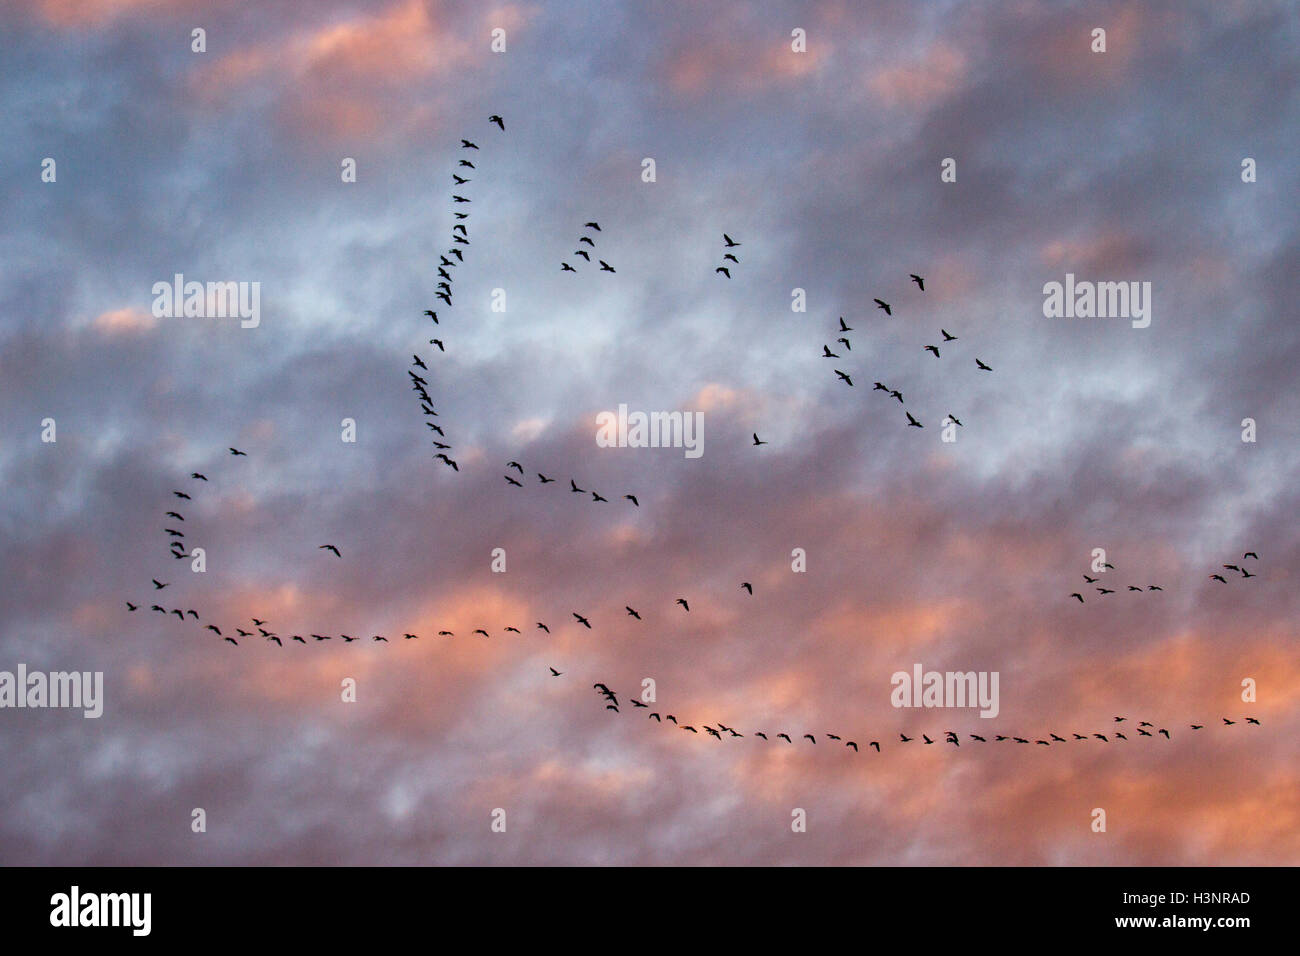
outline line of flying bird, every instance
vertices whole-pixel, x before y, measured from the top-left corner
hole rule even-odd
[[[1119,589],[1118,585],[1112,589],[1099,584],[1101,578],[1083,574],[1084,580],[1094,586],[1094,590],[1103,596],[1116,593]],[[1257,573],[1252,573],[1243,566],[1235,564],[1224,564],[1222,569],[1237,572],[1241,579],[1257,577]],[[1163,587],[1158,585],[1148,585],[1143,587],[1130,584],[1126,586],[1126,592],[1148,593],[1165,591]],[[1251,559],[1259,560],[1257,552],[1249,551],[1243,554],[1242,564]],[[1073,592],[1068,597],[1077,600],[1081,603],[1086,603],[1083,594],[1079,592]],[[1227,579],[1217,573],[1211,573],[1208,578],[1227,584]],[[1102,567],[1107,570],[1114,570],[1115,566],[1107,561]]]
[[[1130,739],[1118,725],[1128,723],[1137,736],[1153,738],[1159,736],[1171,741],[1172,735],[1168,728],[1158,727],[1148,721],[1140,721],[1134,724],[1125,716],[1114,717],[1109,733],[1094,732],[1090,734],[1071,733],[1068,738],[1052,732],[1042,737],[1027,737],[1011,734],[965,734],[969,743],[1005,742],[1050,746],[1059,743],[1098,740],[1104,743]],[[665,727],[669,722],[682,731],[710,736],[718,740],[750,737],[768,742],[782,739],[788,744],[806,740],[815,746],[819,738],[813,733],[794,735],[783,731],[770,735],[763,730],[745,734],[715,719],[714,725],[682,722],[673,714],[652,711],[646,717]],[[915,742],[919,736],[922,745],[947,744],[960,748],[962,738],[957,732],[948,730],[934,737],[924,733],[911,736],[899,733],[899,745]],[[622,714],[618,694],[602,681],[591,685],[604,703],[607,711]],[[853,739],[844,740],[845,735],[826,732],[821,735],[824,741],[860,752],[859,744]],[[649,709],[651,705],[635,698],[627,700],[635,709]],[[880,753],[883,745],[879,740],[869,740],[866,747]],[[1238,720],[1250,725],[1261,726],[1261,721],[1254,717],[1243,717]],[[1225,717],[1221,720],[1223,726],[1233,726],[1239,722]],[[1206,724],[1189,724],[1191,731],[1203,730]],[[563,673],[550,666],[551,677],[561,677]]]
[[[239,627],[222,627],[214,623],[207,623],[197,610],[177,608],[169,609],[155,603],[149,610],[178,618],[182,622],[191,621],[236,647],[243,638],[259,637],[282,647],[287,635],[266,628],[268,620],[258,617],[249,617],[255,632]],[[183,543],[185,533],[173,528],[165,528],[170,540],[169,552],[176,560],[191,556]],[[307,635],[293,634],[287,636],[289,642],[308,643],[308,637],[319,643],[336,639],[334,634],[311,633]],[[593,630],[591,618],[574,610],[571,614],[575,626]],[[317,548],[342,559],[342,548],[332,543],[323,543]],[[623,605],[623,615],[641,621],[641,611],[629,605]],[[680,596],[673,603],[685,613],[691,612],[689,600]],[[171,586],[172,582],[152,578],[151,583],[155,592]],[[167,512],[167,517],[177,523],[184,523],[185,517],[175,510]],[[140,610],[144,601],[125,601],[128,612]],[[337,637],[346,644],[363,639],[340,632]],[[199,472],[192,472],[191,480],[209,483],[208,476]],[[193,495],[182,491],[172,491],[175,498],[193,501]],[[753,596],[753,584],[744,580],[738,588]],[[536,621],[536,629],[549,634],[552,630],[546,622]],[[387,635],[375,634],[369,639],[373,642],[389,643]],[[523,634],[519,627],[508,625],[503,628],[503,633]],[[485,627],[472,629],[471,635],[492,636]],[[403,632],[403,640],[418,640],[420,635],[413,632]],[[455,637],[455,631],[439,629],[436,636]],[[229,451],[232,456],[247,457],[245,452],[231,447]],[[635,496],[625,495],[635,505],[639,505]],[[523,475],[522,466],[511,462],[519,471]],[[608,500],[597,495],[596,501]]]
[[[523,488],[523,484],[521,480],[526,474],[522,464],[512,460],[507,463],[506,468],[505,481],[511,486]],[[575,479],[569,478],[570,493],[583,495],[590,494],[593,502],[607,502],[610,500],[593,490],[589,491],[577,485]],[[556,483],[559,479],[547,476],[539,471],[536,474],[541,485]],[[631,493],[622,495],[622,498],[631,502],[633,506],[639,507],[639,499]],[[509,473],[512,469],[518,472],[519,478],[512,477]]]

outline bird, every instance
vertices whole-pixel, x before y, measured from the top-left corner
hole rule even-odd
[[[425,315],[430,317],[435,324],[439,324],[436,312],[432,310],[425,310],[424,313]]]
[[[585,250],[577,250],[572,254],[583,257],[585,261],[590,262],[591,258],[589,253]]]
[[[599,502],[608,502],[608,499],[605,498],[597,493],[593,491],[591,493],[594,501]]]
[[[1093,577],[1090,577],[1084,573],[1083,577],[1087,583],[1096,583],[1098,579]]]
[[[785,739],[788,743],[792,743],[791,739],[788,734],[784,733],[779,733],[775,736]]]
[[[333,552],[337,557],[341,557],[341,553],[337,547],[331,544],[326,544],[319,546],[319,549],[329,550]]]
[[[537,627],[542,630],[549,634],[550,632],[549,627],[542,622],[537,622]]]
[[[846,324],[842,315],[839,319],[840,327],[838,331],[845,332],[854,330]]]
[[[496,124],[504,132],[504,123],[502,117],[496,114],[494,114],[488,117],[489,122]]]
[[[1095,588],[1100,594],[1111,594],[1116,593],[1111,589],[1107,589],[1103,587]]]
[[[900,403],[904,403],[904,399],[902,393],[897,390],[893,390],[889,392],[889,396],[897,399]]]
[[[753,592],[753,588],[751,582],[742,582],[741,588],[746,590],[752,596]]]
[[[739,260],[735,255],[731,254],[724,254],[723,258],[725,262],[726,261],[730,261],[734,263],[739,264]]]
[[[462,148],[469,148],[476,149],[480,148],[477,145],[466,139],[461,139]]]
[[[831,352],[828,345],[823,345],[823,357],[837,358],[840,357],[838,353]]]
[[[963,423],[953,415],[950,412],[947,417],[949,421],[958,426],[964,427]]]
[[[597,222],[592,221],[590,222],[584,223],[584,228],[590,228],[596,231],[601,231],[601,228]]]
[[[1258,576],[1242,569],[1242,578],[1249,578]]]
[[[1234,725],[1236,721],[1232,721],[1226,718],[1222,718],[1224,725]]]
[[[980,360],[976,357],[976,363],[979,369],[988,371],[992,371],[991,367],[985,364]]]
[[[549,667],[550,673],[551,671],[552,676],[559,677],[557,676],[562,676],[562,672],[560,672],[553,667]]]
[[[879,309],[885,311],[887,315],[892,315],[892,309],[889,303],[877,298],[873,300]]]
[[[689,612],[689,605],[686,599],[682,598],[678,598],[675,603],[680,605],[684,608],[686,612]]]
[[[438,346],[440,352],[445,352],[445,347],[441,339],[430,339],[429,342],[430,344],[434,344]]]
[[[1153,585],[1149,585],[1147,589],[1149,591],[1162,591],[1163,589],[1162,587]]]
[[[909,742],[913,740],[913,738],[908,737],[905,735],[900,733],[900,738],[901,742]]]
[[[1204,725],[1199,725],[1191,724],[1193,725],[1188,725],[1192,728],[1190,729],[1196,730],[1203,729]]]
[[[191,473],[191,478],[204,481],[208,481],[207,476],[197,472]]]
[[[1130,585],[1128,588],[1129,591],[1135,591],[1141,593],[1143,589],[1140,587]]]
[[[581,615],[576,612],[573,612],[573,617],[581,624],[591,630],[591,626],[587,618]]]
[[[636,496],[629,494],[625,494],[623,498],[632,502],[634,506],[639,507],[639,502]]]
[[[127,601],[126,605],[129,611],[133,612],[137,610],[139,606]]]
[[[585,243],[589,246],[594,248],[594,240],[586,236],[582,236],[578,241],[579,244]]]
[[[181,515],[173,511],[166,512],[166,516],[174,518],[181,521],[185,520]]]
[[[1167,739],[1171,739],[1170,732],[1166,729],[1162,728],[1158,730],[1158,733],[1164,735]]]
[[[951,334],[945,330],[941,328],[941,333],[945,342],[954,341],[958,339],[958,337]]]
[[[842,343],[845,347],[847,351],[851,351],[851,346],[849,340],[846,338],[842,337],[836,340],[838,343]]]
[[[816,741],[814,736],[811,734],[805,734],[802,739],[808,739],[815,745]]]
[[[715,273],[722,273],[729,279],[732,277],[728,268],[723,266],[720,266],[715,269]]]
[[[1070,596],[1078,599],[1080,603],[1085,603],[1082,595],[1076,592],[1071,594]]]
[[[628,615],[633,617],[638,620],[642,620],[640,614],[630,606],[625,606],[627,611]]]
[[[723,236],[725,244],[727,248],[733,248],[742,245],[742,243],[737,242],[724,232]]]
[[[853,387],[853,383],[850,375],[840,370],[836,369],[834,373],[851,387]]]
[[[485,637],[491,637],[485,629],[480,628],[473,631],[472,630],[472,634],[480,634]]]
[[[178,491],[173,491],[173,495],[179,498],[187,500],[191,500],[191,496],[185,493]]]
[[[908,420],[909,427],[915,427],[922,428],[924,427],[919,421],[914,418],[910,412],[905,413]]]
[[[1216,580],[1222,583],[1226,583],[1226,579],[1218,574],[1209,575],[1210,579]]]
[[[769,443],[764,440],[759,439],[756,433],[753,433],[752,437],[754,446],[759,446],[764,445]]]
[[[472,181],[469,178],[463,177],[453,173],[453,179],[456,185],[463,185]]]
[[[930,345],[926,345],[923,350],[932,352],[936,358],[940,358],[940,352],[937,346]]]
[[[166,583],[161,583],[155,579],[151,579],[152,582],[156,590],[160,590],[168,586],[169,586],[170,582]]]
[[[877,753],[879,753],[881,748],[879,742],[875,741],[871,741],[869,744],[870,747],[874,748]]]
[[[1252,558],[1258,560],[1258,556],[1255,552],[1251,551],[1247,552],[1243,555],[1243,559]]]
[[[586,490],[578,487],[575,482],[571,478],[571,493],[586,493]]]
[[[1245,718],[1247,723],[1255,725],[1259,725],[1262,723],[1258,719],[1250,717]]]
[[[244,452],[230,446],[229,451],[232,456],[246,456],[248,455]]]
[[[924,278],[915,274],[908,274],[911,280],[916,283],[920,291],[924,291]]]

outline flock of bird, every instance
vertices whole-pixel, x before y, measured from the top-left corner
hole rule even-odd
[[[822,358],[839,359],[852,352],[852,342],[846,335],[855,330],[840,316],[835,342],[836,348],[842,348],[842,352],[833,350],[830,344],[823,344]],[[887,399],[896,399],[901,406],[906,404],[902,391],[879,381],[874,381],[872,392],[882,391]],[[852,373],[834,367],[834,375],[849,387],[855,387]],[[893,305],[877,297],[874,301],[877,308],[889,316],[893,316]],[[910,410],[904,409],[908,427],[924,428],[924,424],[914,416]],[[943,345],[960,340],[958,336],[952,334],[945,329],[940,329]],[[925,288],[925,278],[916,274],[910,274],[909,278],[922,293]],[[937,359],[941,358],[940,345],[926,345],[923,350],[930,353]],[[941,423],[946,426],[950,421],[953,425],[964,427],[963,423],[950,412]],[[975,363],[978,370],[991,372],[992,368],[976,356]],[[755,444],[766,444],[755,437]]]
[[[168,608],[156,603],[149,610],[178,618],[180,622],[198,624],[202,630],[209,631],[225,642],[239,647],[239,640],[259,637],[268,643],[283,647],[285,641],[307,644],[309,638],[318,643],[333,641],[336,637],[344,643],[351,643],[363,639],[346,633],[318,633],[294,634],[268,629],[268,618],[259,615],[248,618],[254,630],[212,622],[193,608]],[[168,552],[173,559],[181,560],[191,556],[185,545],[185,533],[175,528],[164,528],[168,538]],[[573,626],[594,630],[589,614],[572,611]],[[316,547],[342,559],[342,549],[333,543],[324,543]],[[621,615],[642,621],[641,610],[624,604]],[[165,512],[171,523],[186,523],[185,516],[175,509]],[[683,613],[690,613],[690,603],[686,597],[677,597],[673,607],[680,607]],[[138,611],[145,603],[137,599],[125,601],[128,613]],[[168,588],[173,582],[151,578],[154,592]],[[189,480],[209,485],[209,478],[204,473],[192,472]],[[523,634],[522,628],[511,624],[499,629],[504,634]],[[195,498],[187,491],[173,490],[173,497],[192,502]],[[485,627],[477,627],[470,632],[471,636],[491,637],[492,633]],[[536,621],[535,629],[550,635],[552,627],[543,621]],[[456,637],[456,631],[441,628],[436,631],[438,637]],[[753,586],[750,581],[741,582],[739,589],[753,596]],[[420,634],[406,630],[401,636],[403,640],[419,640]],[[370,642],[389,643],[389,638],[382,634],[372,634]],[[231,456],[247,457],[243,451],[230,447]],[[624,495],[635,506],[640,505],[634,495]],[[592,492],[598,502],[608,500]],[[522,474],[524,470],[516,463],[510,462]],[[192,485],[196,494],[201,486]],[[556,481],[547,477],[546,482]]]
[[[438,280],[435,295],[449,310],[453,305],[453,290],[454,274],[448,271],[463,265],[465,261],[464,248],[471,245],[467,223],[471,215],[467,211],[453,210],[455,221],[451,230],[450,247],[440,254],[437,269]],[[474,181],[468,174],[477,170],[475,162],[464,155],[463,150],[473,150],[476,157],[482,152],[478,144],[468,139],[461,138],[462,155],[452,173],[453,190],[451,197],[454,207],[472,203],[472,199],[462,194],[465,186]],[[420,401],[422,415],[427,419],[439,417],[428,392],[429,382],[415,370],[428,371],[428,367],[418,354],[413,355],[412,367],[408,371],[412,387]],[[441,424],[426,420],[425,425],[431,432],[431,441],[435,451],[433,457],[459,473],[458,462],[447,454],[452,448]],[[434,309],[426,309],[423,314],[429,318],[437,331],[440,324],[438,314]],[[492,114],[487,120],[504,132],[504,121],[500,115]],[[446,352],[445,345],[440,337],[428,339],[428,344],[437,346],[440,353]]]
[[[723,263],[730,263],[738,266],[740,261],[736,255],[728,250],[739,247],[743,243],[736,242],[727,234],[723,232],[724,249],[728,251],[724,252],[722,259]],[[728,279],[732,278],[729,265],[719,265],[715,270],[715,274],[722,274]]]
[[[283,647],[286,640],[292,643],[356,642],[365,638],[344,633],[291,633],[268,629],[268,618],[250,616],[252,630],[210,622],[194,608],[167,607],[155,602],[149,609],[210,632],[236,647],[243,639],[257,639]],[[718,740],[751,737],[765,741],[783,740],[788,744],[805,740],[816,746],[818,734],[793,735],[784,731],[769,735],[764,730],[745,734],[717,720],[710,724],[681,723],[675,715],[652,711],[646,718],[662,725],[670,724],[696,735],[703,733]],[[465,262],[463,248],[469,246],[468,213],[456,209],[450,248],[440,255],[436,296],[449,309],[453,304],[453,270]],[[1133,724],[1124,717],[1116,717],[1108,733],[1070,734],[1075,742],[1098,740],[1104,743],[1130,740],[1121,725],[1128,725],[1137,737],[1173,737],[1170,731],[1144,720]],[[417,352],[408,373],[425,419],[437,418],[427,380],[420,374],[430,369]],[[967,743],[1007,742],[1050,746],[1070,740],[1053,732],[1045,735],[966,734]],[[452,175],[455,188],[451,201],[458,206],[472,202],[463,193],[477,167],[472,160],[462,157]],[[437,458],[457,472],[459,464],[446,453],[453,449],[439,423],[427,420]],[[835,344],[843,349],[842,354],[823,344],[823,358],[838,359],[853,351],[848,333],[855,331],[840,317]],[[170,557],[180,561],[190,556],[185,543],[186,531],[173,526],[165,527]],[[732,251],[741,245],[724,232],[723,263],[714,270],[730,280],[732,267],[741,261]],[[950,729],[935,736],[919,734],[921,745],[945,744],[961,747],[962,737]],[[593,685],[609,711],[622,713],[618,695],[601,681]],[[572,256],[591,263],[596,241],[588,234],[582,235]],[[521,489],[526,472],[520,463],[511,460],[506,467],[505,482]],[[1245,552],[1242,565],[1224,564],[1222,570],[1235,572],[1243,579],[1257,576],[1244,566],[1249,559],[1259,560],[1256,552]],[[858,741],[839,734],[821,733],[821,740],[860,752]],[[924,349],[939,360],[947,345],[959,338],[942,328],[940,345],[926,345]],[[569,477],[570,494],[590,495],[593,502],[609,502],[601,493],[580,487]],[[905,405],[903,392],[877,381],[872,388]],[[572,626],[594,630],[591,616],[571,610]],[[186,518],[179,509],[185,505],[176,505],[165,513],[169,525],[185,525]],[[642,621],[641,611],[626,603],[620,617]],[[336,545],[327,542],[316,547],[342,560],[342,550]],[[834,374],[850,388],[855,385],[851,374],[836,367]],[[893,306],[884,300],[874,299],[876,306],[888,316],[893,316]],[[154,594],[170,587],[171,582],[151,578]],[[678,597],[673,604],[687,614],[691,610],[688,598]],[[210,481],[204,473],[192,472],[189,480],[207,485]],[[461,148],[479,154],[478,144],[462,138]],[[925,289],[925,279],[914,273],[909,277],[922,293]],[[175,490],[172,495],[180,501],[193,501],[190,492]],[[536,472],[539,484],[557,483],[559,479]],[[906,408],[908,427],[925,427]],[[430,308],[424,312],[436,328],[440,325],[437,312]],[[880,753],[883,745],[880,740],[868,740],[865,747]],[[472,629],[471,636],[491,637],[486,626]],[[600,225],[594,220],[583,225],[590,233],[601,233]],[[504,132],[504,120],[494,113],[488,120]],[[144,601],[126,601],[128,613],[142,608]],[[549,635],[552,629],[545,621],[537,621],[534,628]],[[502,628],[502,633],[523,634],[521,628],[512,624]],[[614,268],[602,259],[596,259],[600,271],[615,272]],[[421,635],[407,630],[400,635],[403,640],[419,640]],[[371,634],[371,643],[389,643],[387,635]],[[629,702],[635,709],[649,709],[650,705],[633,698]],[[621,496],[635,507],[640,505],[637,497],[631,493]],[[916,738],[899,733],[899,745],[915,742]],[[428,340],[443,353],[446,347],[439,337]],[[437,637],[455,637],[453,630],[437,629]],[[753,596],[753,584],[743,581],[739,588]],[[976,357],[977,370],[992,371],[991,367]],[[548,672],[556,679],[566,674],[551,665]],[[247,457],[243,451],[229,447],[231,457]],[[1095,589],[1104,596],[1116,591],[1099,585]],[[1227,584],[1223,574],[1213,573],[1209,578]],[[1243,717],[1245,724],[1260,725],[1258,718]],[[1160,585],[1146,585],[1146,592],[1163,591]],[[567,261],[562,263],[562,271],[577,272]],[[944,419],[961,427],[962,423],[950,414]],[[1100,578],[1083,575],[1088,583],[1097,585]],[[753,433],[754,446],[768,444]],[[1128,584],[1128,591],[1143,592],[1145,588]],[[1083,603],[1083,593],[1075,592],[1069,596]],[[1222,725],[1231,727],[1238,722],[1225,717]],[[1192,731],[1201,731],[1205,724],[1190,724]]]
[[[1098,582],[1102,579],[1084,573],[1082,578],[1102,596],[1117,593],[1119,585],[1114,588],[1108,588]],[[1228,571],[1237,572],[1242,580],[1259,576],[1241,565],[1233,564],[1226,564],[1221,567]],[[1144,587],[1130,584],[1125,587],[1127,592],[1147,593],[1165,591],[1162,586],[1149,584]],[[1243,554],[1243,565],[1250,559],[1258,561],[1258,554],[1252,550]],[[1221,573],[1211,573],[1208,578],[1223,583],[1228,583]],[[1068,597],[1086,603],[1083,594],[1079,592],[1073,592]],[[1103,570],[1115,570],[1115,566],[1108,562],[1103,562]]]
[[[523,484],[521,480],[526,474],[522,465],[512,460],[507,463],[506,468],[505,480],[510,486],[523,488]],[[610,500],[593,490],[589,491],[578,486],[575,479],[569,478],[570,493],[585,495],[589,493],[593,502],[606,502]],[[558,479],[547,476],[539,471],[536,475],[541,485],[556,483]],[[622,498],[631,502],[633,506],[639,507],[639,500],[634,494],[622,494]],[[518,472],[519,478],[512,477],[509,473],[512,469]]]
[[[966,733],[968,743],[1008,742],[1046,746],[1070,742],[1099,740],[1104,743],[1131,739],[1118,725],[1128,724],[1137,737],[1173,739],[1171,732],[1148,721],[1131,722],[1128,717],[1116,716],[1108,733],[1094,732],[1089,734],[1071,733],[1068,738],[1052,732],[1042,735],[1021,736],[1016,734]],[[683,731],[698,735],[702,729],[705,734],[719,740],[750,737],[768,742],[783,740],[788,744],[805,740],[815,746],[819,740],[814,733],[793,734],[783,731],[770,735],[764,731],[755,731],[745,734],[717,720],[710,724],[685,723],[673,714],[656,711],[647,714],[647,718],[665,727],[669,723]],[[603,682],[597,682],[592,686],[604,703],[607,711],[622,713],[618,694]],[[940,735],[919,734],[921,745],[947,744],[960,748],[962,738],[956,731],[946,730]],[[824,741],[861,753],[859,745],[855,739],[844,739],[848,735],[825,732],[821,736]],[[881,754],[883,745],[880,740],[868,740],[865,747]],[[627,700],[635,709],[649,709],[650,705],[634,697]],[[917,737],[899,733],[898,745],[916,742]],[[1238,718],[1247,724],[1259,726],[1262,722],[1254,717]],[[1193,732],[1203,730],[1206,725],[1195,723],[1188,725]],[[1223,717],[1222,726],[1234,726],[1238,721]],[[563,676],[562,672],[549,668],[553,677]]]
[[[571,254],[575,257],[582,257],[589,265],[592,261],[592,253],[595,247],[595,241],[590,234],[583,234],[577,241],[578,249]],[[616,273],[616,271],[611,265],[602,259],[596,259],[600,272]],[[590,231],[602,232],[600,225],[593,220],[585,223],[583,228]],[[566,261],[561,261],[561,272],[575,272],[579,271]]]

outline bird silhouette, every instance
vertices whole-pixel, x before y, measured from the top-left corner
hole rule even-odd
[[[319,549],[329,550],[333,552],[337,557],[341,557],[341,553],[337,547],[331,544],[326,544],[319,546]]]
[[[549,667],[552,676],[559,677],[557,676],[562,676],[562,672],[560,672],[553,667]]]
[[[675,603],[681,605],[687,613],[690,610],[689,605],[686,599],[682,598],[678,598]]]
[[[992,371],[991,367],[987,365],[977,358],[976,359],[976,363],[979,369],[987,371]]]
[[[503,118],[499,115],[494,114],[488,117],[489,122],[496,124],[504,132],[504,125]]]
[[[745,589],[752,597],[753,592],[753,588],[751,582],[742,582],[741,588]]]
[[[591,625],[587,618],[573,611],[573,617],[581,624],[591,630]]]
[[[768,443],[767,441],[759,439],[756,433],[753,433],[753,446],[759,446],[764,445]]]
[[[877,298],[873,300],[879,309],[885,311],[887,315],[892,315],[892,309],[889,303]]]
[[[742,243],[737,242],[724,232],[723,236],[725,244],[727,248],[733,248],[742,245]]]
[[[246,456],[248,455],[244,452],[230,446],[229,451],[232,456]]]
[[[924,291],[924,278],[915,274],[910,274],[909,276],[912,281],[916,283],[920,291]]]

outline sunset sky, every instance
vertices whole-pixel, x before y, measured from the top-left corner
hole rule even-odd
[[[1300,323],[1299,20],[1286,2],[694,2],[497,3],[465,0],[0,0],[0,253],[0,669],[103,671],[105,713],[0,709],[0,862],[35,864],[648,864],[1137,865],[1300,864]],[[891,707],[891,675],[914,666],[1000,674],[1000,715]],[[175,276],[260,283],[261,320],[154,317],[152,286]],[[703,452],[597,446],[596,415],[619,409],[703,413]],[[1152,319],[1044,317],[1044,283],[1078,280],[1151,282]],[[265,618],[286,646],[220,637],[147,609],[157,599],[230,629]],[[459,472],[431,458],[430,435],[406,374],[418,355]],[[471,212],[451,309],[435,300],[438,262],[460,210]],[[172,508],[208,559],[202,575],[166,554]],[[1173,739],[1072,740],[1112,728],[1116,714],[1170,729]],[[651,711],[746,734],[720,741],[646,719]],[[1094,548],[1106,549],[1108,596],[1087,583]],[[585,230],[614,275],[572,257]],[[718,273],[724,232],[740,242],[730,281]],[[1209,578],[1253,550],[1252,577]],[[961,747],[898,741],[953,729]],[[992,736],[1067,737],[1049,747],[992,741]],[[648,710],[629,705],[646,677],[658,691]],[[619,692],[621,713],[606,711],[596,681]],[[946,414],[962,420],[955,443],[940,441]],[[523,464],[522,489],[503,481],[509,460]]]

